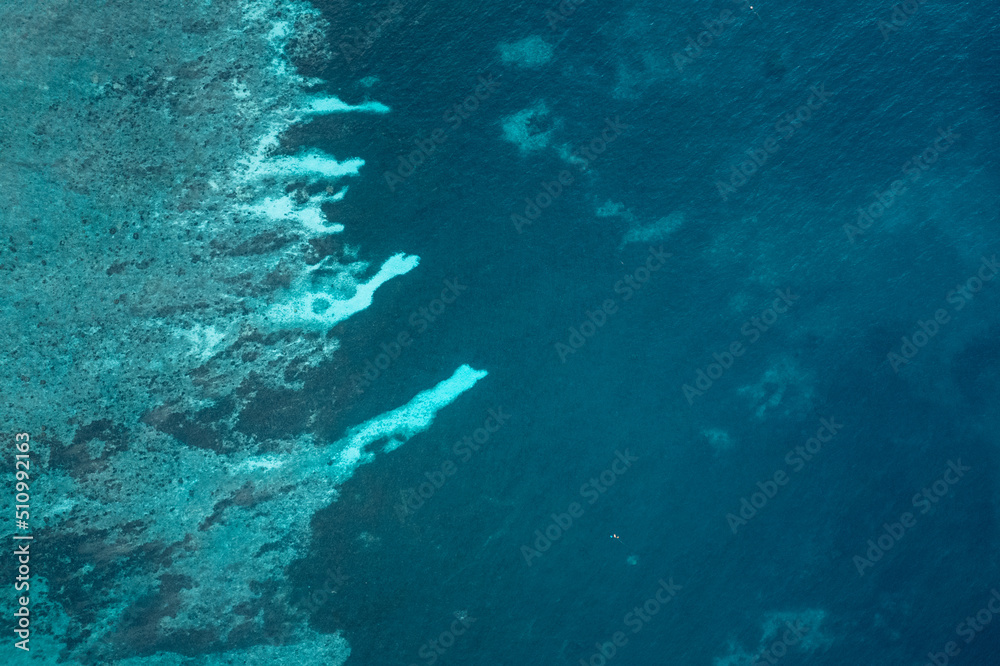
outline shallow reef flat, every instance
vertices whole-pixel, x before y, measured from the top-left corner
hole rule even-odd
[[[319,114],[387,113],[390,109],[372,100],[350,105],[321,91],[322,82],[299,75],[298,66],[328,60],[324,19],[309,4],[292,1],[224,0],[194,3],[120,0],[98,3],[27,1],[0,6],[0,123],[0,238],[0,310],[4,323],[1,418],[32,435],[35,538],[46,547],[39,552],[32,593],[42,623],[24,663],[120,664],[228,663],[338,664],[350,651],[340,634],[317,635],[289,597],[281,572],[309,541],[309,517],[336,497],[336,485],[372,455],[363,448],[379,440],[399,444],[431,423],[435,412],[485,374],[466,368],[379,419],[358,425],[339,443],[262,437],[239,425],[241,411],[261,391],[301,390],[303,373],[330,359],[339,345],[328,329],[366,307],[380,284],[416,268],[419,258],[403,254],[365,260],[356,249],[328,239],[343,230],[334,213],[364,159],[281,149],[282,132]]]

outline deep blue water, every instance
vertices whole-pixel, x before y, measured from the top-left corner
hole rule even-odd
[[[469,287],[346,411],[320,411],[319,428],[330,435],[394,406],[463,361],[491,375],[407,446],[358,470],[335,505],[315,516],[312,551],[291,569],[301,595],[325,567],[341,567],[351,580],[311,616],[320,632],[345,628],[357,664],[433,663],[419,648],[451,626],[454,610],[467,610],[476,622],[435,660],[445,664],[577,664],[620,629],[629,636],[612,664],[711,664],[735,647],[758,659],[768,616],[825,613],[814,649],[792,648],[781,664],[921,664],[954,639],[962,650],[952,663],[993,664],[1000,649],[1000,627],[985,627],[970,645],[956,637],[956,625],[984,606],[1000,580],[997,557],[998,286],[987,282],[959,312],[946,296],[998,251],[998,13],[989,5],[925,3],[884,40],[877,21],[891,21],[890,4],[756,5],[759,18],[728,2],[675,7],[653,2],[583,3],[554,31],[543,16],[555,4],[531,3],[404,6],[404,20],[385,29],[358,66],[321,72],[346,99],[360,76],[378,76],[378,98],[394,110],[388,118],[354,118],[346,129],[317,122],[302,137],[338,154],[365,154],[369,166],[343,207],[347,240],[377,254],[405,250],[422,256],[420,273],[394,284],[342,331],[348,363],[330,367],[310,383],[317,404],[338,391],[408,323],[409,314],[437,296],[447,278]],[[498,77],[499,88],[393,193],[381,177],[417,139],[446,126],[442,113],[469,93],[482,73]],[[773,133],[775,121],[806,103],[815,84],[831,95],[726,202],[715,184]],[[750,342],[740,326],[771,306],[777,288],[799,297],[692,405],[681,389],[734,341]],[[903,163],[924,151],[949,126],[959,135],[853,244],[844,229],[902,174]],[[549,108],[550,148],[525,154],[501,138],[501,120],[541,100]],[[682,210],[685,223],[662,241],[617,246],[629,227],[625,218],[594,216],[607,200],[624,203],[637,220],[651,221]],[[631,125],[583,174],[558,157],[554,145],[583,145],[599,132],[608,117]],[[501,63],[496,45],[536,34],[552,45],[552,60],[532,70]],[[577,179],[521,234],[509,218],[564,168]],[[459,470],[412,515],[398,516],[401,494],[450,459]],[[886,356],[943,307],[952,317],[897,374]],[[520,549],[576,500],[585,512],[529,567]],[[907,510],[917,524],[861,576],[853,559]],[[555,347],[609,297],[621,307],[563,364]],[[466,463],[451,449],[497,406],[511,413],[507,423]],[[734,535],[725,518],[780,469],[789,481]],[[727,7],[739,16],[679,73],[672,56]],[[623,618],[671,577],[683,589],[635,635]],[[578,489],[627,449],[639,459],[591,506]],[[627,302],[614,286],[661,244],[673,255]],[[958,460],[972,468],[924,515],[910,500]],[[797,472],[784,456],[816,433],[822,418],[838,420],[844,427]],[[731,445],[714,450],[704,432],[727,432]]]

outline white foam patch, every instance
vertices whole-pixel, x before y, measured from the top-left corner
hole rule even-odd
[[[450,377],[430,389],[420,392],[406,405],[374,418],[352,429],[343,441],[344,447],[340,457],[342,464],[349,464],[353,461],[361,459],[364,448],[374,442],[384,439],[390,440],[383,448],[384,454],[393,451],[415,435],[428,429],[433,422],[438,411],[449,404],[487,375],[486,371],[476,370],[467,365],[462,365]]]
[[[273,43],[276,50],[283,48],[285,43],[292,32],[287,21],[275,21],[273,26],[267,37],[267,39]]]
[[[538,35],[534,35],[513,43],[503,43],[498,46],[502,61],[506,64],[513,64],[527,68],[537,68],[547,63],[552,59],[553,48]]]
[[[268,323],[280,329],[295,328],[324,331],[371,305],[374,293],[381,285],[394,277],[405,274],[419,265],[419,257],[400,253],[387,259],[376,275],[366,282],[354,285],[354,295],[345,299],[331,298],[328,292],[314,291],[315,283],[323,280],[313,280],[313,274],[329,268],[325,262],[321,262],[304,273],[296,282],[287,298],[272,305],[265,314]],[[342,282],[346,276],[342,273],[339,277]]]
[[[337,194],[300,205],[296,204],[291,195],[278,198],[266,198],[256,205],[244,207],[250,212],[259,214],[274,220],[290,220],[299,222],[306,230],[315,234],[343,232],[344,228],[342,224],[328,224],[327,219],[321,208],[323,203],[342,200],[348,188],[344,187]]]
[[[268,455],[257,458],[248,459],[234,466],[232,470],[233,474],[244,474],[258,470],[269,471],[279,469],[285,466],[285,461],[278,457],[272,455]]]
[[[190,329],[178,329],[177,334],[187,340],[191,349],[190,353],[197,357],[202,362],[206,361],[223,348],[223,343],[226,338],[226,333],[213,325],[205,325],[195,322]]]
[[[351,105],[346,103],[334,96],[307,98],[307,104],[303,110],[304,113],[316,115],[337,113],[354,112],[366,112],[380,114],[384,114],[390,112],[391,108],[377,101],[370,101],[357,105]]]
[[[276,177],[289,179],[296,178],[307,178],[314,180],[319,178],[334,179],[350,175],[357,175],[359,170],[365,163],[362,158],[352,158],[341,162],[332,157],[317,150],[313,150],[294,156],[281,156],[252,162],[247,175],[252,178]]]

